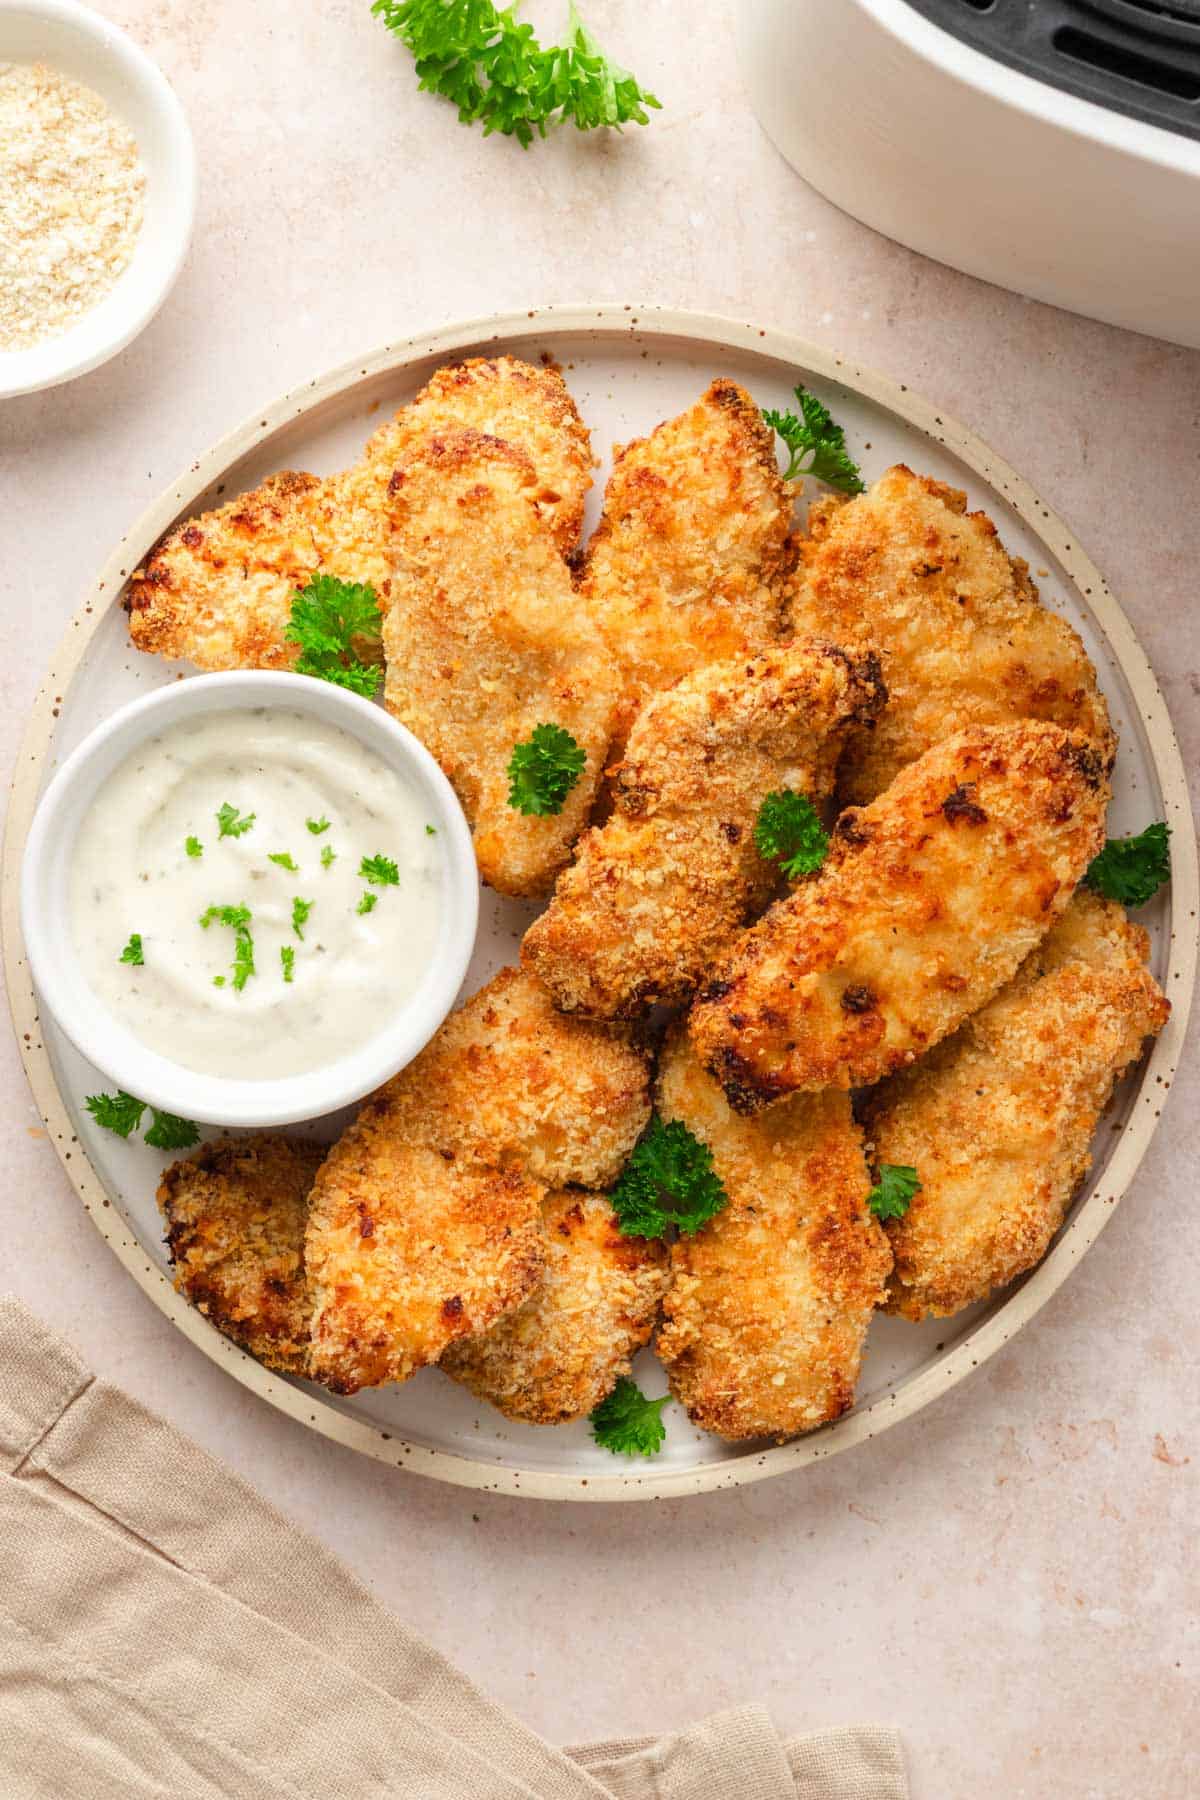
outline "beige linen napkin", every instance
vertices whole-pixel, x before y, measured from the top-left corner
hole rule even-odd
[[[13,1299],[0,1299],[0,1792],[6,1800],[544,1800],[904,1800],[908,1793],[897,1737],[884,1729],[832,1731],[784,1743],[758,1707],[726,1713],[677,1736],[557,1751],[477,1691],[456,1669],[378,1605],[334,1556],[288,1522],[228,1469],[113,1385],[92,1376],[70,1349]]]

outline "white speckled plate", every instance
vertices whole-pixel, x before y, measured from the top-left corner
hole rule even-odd
[[[1197,860],[1182,763],[1161,693],[1126,619],[1068,528],[979,440],[902,387],[785,333],[702,315],[596,304],[553,308],[441,329],[385,348],[287,395],[204,455],[141,519],[114,551],[70,626],[37,700],[17,768],[3,870],[3,913],[9,997],[31,1085],[61,1159],[96,1227],[148,1295],[192,1341],[263,1398],[318,1431],[386,1462],[462,1485],[538,1497],[598,1501],[684,1494],[758,1480],[836,1453],[907,1417],[953,1385],[1033,1317],[1085,1252],[1128,1187],[1156,1125],[1183,1038],[1196,961]],[[1175,1010],[1147,1060],[1123,1085],[1101,1129],[1092,1173],[1047,1259],[1033,1274],[988,1304],[924,1327],[881,1316],[872,1329],[857,1408],[830,1427],[783,1447],[727,1447],[692,1428],[678,1407],[670,1408],[667,1448],[654,1462],[633,1464],[596,1448],[585,1425],[544,1429],[511,1425],[433,1369],[404,1384],[343,1400],[268,1372],[219,1335],[171,1286],[154,1198],[159,1161],[152,1151],[97,1130],[82,1109],[83,1096],[106,1084],[38,1010],[25,967],[17,917],[17,876],[24,837],[39,793],[60,759],[117,703],[188,672],[132,651],[120,605],[124,582],[166,526],[287,466],[326,471],[351,461],[380,417],[413,394],[435,366],[453,356],[502,350],[561,362],[604,464],[612,443],[644,431],[689,403],[717,372],[744,382],[763,405],[782,405],[801,378],[831,404],[869,478],[899,459],[961,486],[996,519],[1007,547],[1029,558],[1046,601],[1079,627],[1096,662],[1121,740],[1110,829],[1124,833],[1162,816],[1173,826],[1173,885],[1141,914],[1154,939],[1154,968]],[[470,991],[515,953],[531,909],[484,894],[480,939],[466,985]],[[638,1372],[644,1388],[662,1392],[662,1373],[646,1352]],[[338,1120],[314,1121],[313,1135],[332,1137]],[[602,466],[589,517],[598,510]]]

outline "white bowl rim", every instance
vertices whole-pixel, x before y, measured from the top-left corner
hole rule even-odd
[[[311,1120],[362,1099],[414,1059],[447,1016],[462,985],[477,934],[479,886],[471,833],[451,785],[424,744],[380,707],[340,687],[304,676],[274,671],[233,671],[199,675],[152,690],[114,711],[68,755],[45,789],[30,827],[22,863],[20,895],[21,923],[31,974],[45,1004],[80,1053],[120,1087],[155,1107],[202,1123],[237,1128],[281,1126]],[[76,803],[77,783],[97,781],[96,766],[123,762],[136,746],[177,717],[218,710],[247,710],[264,705],[297,709],[333,721],[419,784],[431,806],[446,864],[447,919],[438,952],[419,988],[395,1016],[354,1050],[323,1069],[258,1081],[200,1074],[147,1048],[118,1020],[104,1021],[102,1008],[79,1006],[79,990],[88,985],[74,955],[53,928],[56,913],[44,904],[54,855],[61,852],[65,811]]]
[[[0,0],[0,25],[5,14],[25,14],[60,23],[100,45],[121,64],[133,85],[140,88],[161,120],[179,169],[171,191],[175,226],[170,253],[157,264],[156,279],[130,291],[130,303],[106,339],[89,350],[70,351],[75,330],[22,349],[0,351],[0,401],[57,386],[97,369],[129,346],[153,319],[174,287],[190,246],[196,209],[197,167],[193,137],[184,107],[161,68],[124,30],[77,0]],[[52,355],[58,345],[64,348],[61,360]]]

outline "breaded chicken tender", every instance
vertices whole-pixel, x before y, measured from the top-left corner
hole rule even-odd
[[[297,1374],[305,1372],[309,1313],[303,1254],[309,1192],[325,1154],[323,1147],[277,1135],[244,1140],[225,1139],[207,1143],[165,1171],[157,1194],[178,1288],[217,1328],[269,1367]]]
[[[543,1262],[540,1208],[544,1190],[518,1169],[497,1170],[397,1137],[384,1102],[370,1102],[330,1152],[314,1179],[304,1255],[312,1307],[309,1373],[337,1393],[353,1393],[363,1387],[401,1381],[436,1360],[455,1339],[484,1332],[529,1296],[541,1278]]]
[[[735,1109],[749,1113],[791,1091],[870,1084],[924,1055],[995,994],[1056,921],[1104,838],[1104,815],[1109,797],[1108,766],[1092,740],[1041,721],[971,729],[930,749],[868,807],[842,813],[822,871],[776,904],[720,961],[692,1011],[690,1033],[704,1066],[718,1078]]]
[[[368,440],[364,459],[386,484],[395,469],[411,459],[430,438],[458,425],[512,443],[529,457],[536,477],[531,499],[564,557],[574,552],[581,532],[585,497],[592,484],[590,438],[559,370],[507,357],[472,359],[438,369],[411,405],[403,408]]]
[[[586,1416],[630,1370],[632,1357],[650,1338],[667,1281],[667,1253],[660,1241],[624,1237],[606,1198],[576,1189],[559,1190],[549,1195],[542,1206],[545,1267],[541,1285],[527,1301],[486,1334],[454,1343],[442,1358],[442,1369],[507,1417],[535,1424],[556,1424]]]
[[[644,437],[616,447],[601,520],[586,549],[580,595],[622,665],[626,686],[616,741],[622,746],[638,710],[652,694],[707,663],[762,650],[779,636],[783,581],[791,566],[792,487],[780,480],[773,433],[749,395],[732,381],[718,378],[692,408]]]
[[[846,644],[860,637],[879,648],[890,701],[877,726],[851,734],[840,775],[842,801],[861,805],[877,796],[903,768],[940,740],[970,726],[1038,718],[1087,733],[1108,757],[1116,746],[1094,668],[1075,629],[1040,604],[1026,562],[1007,554],[990,519],[982,512],[966,513],[966,494],[898,465],[853,500],[829,494],[813,502],[789,596],[790,628]]]
[[[472,827],[481,876],[499,892],[527,897],[548,893],[585,823],[602,775],[613,724],[619,682],[599,632],[576,599],[568,569],[536,507],[537,484],[531,460],[512,445],[470,430],[451,429],[436,437],[391,477],[391,598],[384,622],[387,707],[432,751],[454,785]],[[587,756],[585,766],[558,812],[530,816],[510,805],[508,766],[516,744],[528,741],[539,723],[563,727]]]
[[[621,1029],[561,1015],[545,988],[528,973],[507,967],[446,1020],[424,1051],[375,1096],[395,1135],[499,1167],[517,1166],[548,1187],[580,1186],[604,1189],[612,1185],[650,1118],[649,1059]]]
[[[821,803],[831,791],[839,751],[850,723],[873,718],[886,698],[873,652],[853,656],[827,643],[806,642],[771,649],[756,658],[712,664],[651,699],[633,727],[617,777],[614,816],[581,839],[573,865],[560,876],[551,904],[525,935],[521,958],[550,988],[559,1007],[602,1017],[633,1017],[655,1003],[685,1000],[732,937],[770,899],[779,875],[756,850],[752,832],[761,802],[773,789],[790,788]]]
[[[1149,938],[1116,905],[1081,888],[1056,926],[997,997],[921,1062],[875,1090],[868,1103],[866,1127],[876,1160],[915,1167],[921,1184],[905,1217],[886,1223],[895,1259],[887,1309],[915,1319],[953,1314],[1036,1265],[1046,1252],[1091,1161],[1090,1142],[1116,1081],[1168,1018],[1169,1006],[1146,966]]]
[[[836,1418],[852,1406],[865,1338],[873,1311],[882,1301],[891,1259],[886,1237],[867,1206],[870,1181],[848,1095],[835,1090],[795,1096],[753,1121],[735,1116],[679,1032],[666,1050],[660,1072],[658,1106],[665,1120],[679,1119],[708,1146],[730,1202],[707,1226],[671,1246],[671,1280],[656,1348],[667,1368],[671,1390],[698,1426],[730,1440],[769,1436],[785,1439]]]
[[[385,609],[390,593],[388,484],[395,467],[438,432],[455,425],[489,430],[507,438],[528,456],[535,471],[532,499],[565,553],[576,543],[589,476],[589,439],[559,373],[504,357],[440,369],[413,402],[374,434],[360,463],[328,478],[291,470],[269,477],[260,487],[171,530],[132,578],[126,599],[132,640],[139,650],[190,661],[205,670],[290,667],[301,652],[285,640],[293,596],[318,571],[356,582],[371,582]]]

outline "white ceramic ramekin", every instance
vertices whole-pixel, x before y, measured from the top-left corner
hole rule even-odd
[[[161,1109],[206,1123],[242,1127],[283,1125],[324,1115],[361,1098],[411,1061],[447,1015],[461,986],[475,941],[479,895],[477,868],[468,825],[451,787],[427,749],[383,709],[331,684],[303,676],[261,671],[202,675],[164,687],[118,710],[65,760],[40,799],[28,836],[22,869],[21,922],[30,970],[42,1001],[82,1054],[119,1087]],[[414,785],[436,826],[446,869],[438,948],[420,985],[395,1016],[363,1020],[363,1043],[352,1053],[312,1073],[250,1081],[200,1074],[149,1049],[102,1004],[89,985],[72,945],[68,877],[80,827],[103,783],[140,744],[180,719],[209,712],[266,706],[301,711],[353,735]]]
[[[98,367],[129,344],[151,320],[174,284],[189,245],[195,210],[196,172],[194,149],[186,115],[170,84],[154,62],[123,31],[75,0],[0,0],[0,62],[43,62],[65,76],[94,90],[135,135],[146,178],[143,224],[130,262],[108,294],[65,333],[24,349],[0,351],[0,399],[56,385]]]

